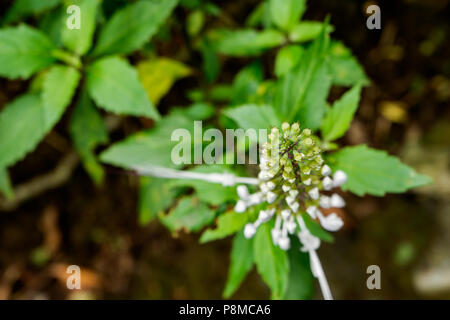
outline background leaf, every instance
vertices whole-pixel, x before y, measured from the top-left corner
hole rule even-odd
[[[350,90],[345,93],[339,100],[335,101],[333,105],[326,114],[321,127],[322,137],[325,141],[332,141],[343,136],[348,129],[356,111],[358,107],[360,99],[361,90],[361,86],[357,85]]]
[[[108,135],[106,127],[102,117],[95,108],[85,89],[83,91],[72,115],[69,127],[72,139],[78,152],[79,153],[84,167],[96,184],[103,182],[104,172],[102,167],[98,162],[94,153],[94,149],[99,145],[108,142]]]
[[[314,278],[310,269],[309,254],[300,251],[300,244],[298,239],[292,239],[292,248],[288,252],[290,268],[289,273],[289,283],[285,294],[284,299],[289,300],[298,300],[311,299],[314,292]]]
[[[428,184],[432,181],[428,176],[422,175],[417,173],[410,167],[400,162],[398,158],[389,155],[384,151],[372,149],[364,145],[350,147],[345,147],[329,156],[330,165],[335,170],[341,169],[347,174],[348,180],[342,187],[343,190],[348,190],[362,197],[366,193],[378,196],[382,196],[389,192],[396,193],[405,192],[406,190]]]
[[[256,264],[258,272],[264,281],[271,289],[271,294],[273,299],[282,299],[286,291],[288,285],[289,263],[286,251],[283,250],[273,244],[270,230],[272,229],[274,223],[268,222],[263,224],[259,227],[254,239],[254,260]]]
[[[247,274],[252,268],[254,263],[253,256],[253,239],[246,239],[242,232],[237,233],[233,240],[231,253],[230,257],[231,257],[230,265],[228,273],[228,278],[224,289],[223,296],[225,298],[229,298],[237,290]]]
[[[173,232],[182,229],[189,231],[197,231],[199,230],[213,221],[215,214],[206,204],[193,197],[185,197],[180,200],[175,208],[169,212],[169,214],[161,217],[160,220],[167,228]]]
[[[3,168],[4,169],[0,169],[0,192],[4,194],[7,198],[12,198],[14,194],[13,190],[9,176],[8,170]]]
[[[150,177],[140,177],[139,190],[139,202],[138,206],[139,210],[138,215],[140,225],[144,225],[149,223],[171,205],[175,199],[176,192],[170,185],[170,181],[166,179]]]
[[[157,111],[148,98],[146,93],[138,77],[136,70],[125,60],[118,57],[109,57],[98,60],[87,68],[87,86],[90,94],[98,106],[114,113],[139,116],[145,116],[156,119],[160,117]]]
[[[287,31],[291,30],[294,25],[298,22],[306,9],[306,0],[269,0],[270,11],[271,13],[271,18],[274,24],[280,28]]]
[[[250,129],[268,129],[272,126],[277,126],[281,124],[281,121],[275,111],[271,106],[265,105],[260,106],[251,104],[252,105],[245,105],[233,108],[229,108],[224,111],[225,115],[229,117],[238,123],[239,127],[245,130]]]
[[[0,29],[0,76],[7,77],[11,79],[20,78],[26,79],[36,72],[52,64],[55,60],[51,54],[52,50],[56,48],[53,43],[49,40],[45,34],[40,31],[24,25],[16,27],[11,27]]]
[[[81,29],[69,29],[64,25],[62,28],[62,41],[65,47],[80,56],[84,55],[90,48],[92,44],[92,39],[96,24],[96,18],[97,10],[100,4],[100,0],[69,0],[65,2],[65,6],[76,5],[80,7],[80,17]]]
[[[62,0],[38,0],[40,1],[32,0],[15,0],[10,8],[5,15],[3,20],[3,24],[7,24],[15,22],[25,18],[31,15],[36,15],[40,14],[57,6]]]
[[[346,86],[350,86],[359,84],[365,86],[369,85],[370,81],[366,74],[364,70],[357,60],[352,54],[351,51],[340,42],[336,41],[332,41],[330,47],[330,64],[331,72],[333,76],[333,84],[337,85]]]
[[[166,58],[159,58],[141,61],[137,66],[138,75],[149,98],[156,106],[162,97],[169,91],[175,81],[179,79],[187,76],[192,73],[191,69],[182,63],[178,61]]]
[[[304,53],[304,48],[300,46],[296,45],[290,45],[282,48],[278,51],[275,62],[275,74],[279,77],[284,75],[291,70],[297,65],[299,64]]]
[[[293,42],[304,42],[313,40],[317,38],[320,34],[325,25],[321,22],[313,21],[302,21],[294,26],[291,30],[289,34],[289,39]],[[330,34],[333,30],[333,27],[327,24],[325,32]]]
[[[229,211],[220,215],[217,220],[217,226],[213,229],[207,229],[202,235],[200,239],[200,243],[204,243],[215,240],[222,239],[242,229],[249,219],[247,212],[241,213],[237,213],[233,211]]]
[[[177,4],[179,0],[153,0],[151,1],[141,1],[131,4],[115,13],[113,17],[109,20],[100,33],[93,55],[97,56],[111,54],[127,54],[139,48],[155,34],[161,24],[165,21]]]

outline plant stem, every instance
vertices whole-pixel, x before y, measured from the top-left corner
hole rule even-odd
[[[61,61],[75,68],[79,69],[83,66],[82,65],[81,59],[77,56],[73,54],[60,49],[55,49],[57,50],[52,51],[52,56]]]

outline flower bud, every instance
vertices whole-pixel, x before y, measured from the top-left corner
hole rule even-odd
[[[338,187],[342,185],[347,181],[347,177],[346,173],[341,170],[338,170],[334,173],[333,178],[333,182],[335,187]]]
[[[253,237],[256,232],[256,229],[254,225],[250,223],[249,223],[245,226],[244,231],[244,237],[248,239]]]
[[[345,202],[343,198],[339,195],[338,194],[334,194],[331,196],[330,205],[331,207],[340,208],[344,207],[345,206]]]
[[[235,212],[240,213],[244,212],[247,208],[247,207],[246,203],[242,200],[238,200],[234,208]]]

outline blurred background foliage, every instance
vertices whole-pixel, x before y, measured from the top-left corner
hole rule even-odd
[[[366,144],[399,156],[404,162],[433,177],[435,183],[403,195],[389,195],[385,198],[348,196],[344,230],[337,234],[333,244],[323,244],[319,252],[336,298],[367,299],[390,298],[450,298],[450,292],[450,151],[450,61],[448,37],[449,2],[445,0],[419,1],[315,1],[309,1],[303,20],[322,22],[329,13],[332,36],[331,59],[338,84],[346,86],[358,81],[364,85],[360,106],[348,133],[338,141],[344,145]],[[163,224],[173,231],[177,229],[176,221],[168,216],[161,222],[146,224],[155,217],[155,202],[164,209],[177,194],[177,190],[147,179],[140,179],[108,166],[105,173],[91,157],[91,150],[103,151],[106,137],[99,132],[95,145],[75,144],[78,150],[86,150],[83,160],[85,171],[71,148],[70,136],[76,136],[77,127],[71,126],[69,134],[65,126],[73,120],[69,112],[32,153],[11,168],[11,179],[16,187],[16,196],[31,194],[50,178],[50,188],[14,205],[2,198],[0,206],[0,298],[88,298],[199,299],[220,298],[227,275],[231,239],[199,244],[200,234],[177,232],[175,240]],[[278,34],[259,35],[251,32],[231,35],[229,30],[247,27],[264,28],[271,20],[261,1],[217,1],[181,0],[180,4],[142,49],[132,52],[129,60],[135,67],[149,98],[162,115],[169,114],[174,119],[187,110],[173,107],[195,104],[189,111],[192,119],[209,118],[212,114],[211,107],[201,102],[208,101],[220,106],[260,100],[260,92],[270,87],[264,78],[283,75],[289,68],[286,62],[304,57],[303,46],[285,46],[276,57],[276,51],[264,48],[275,46],[281,41]],[[33,15],[11,7],[12,1],[3,1],[0,6],[3,25],[22,21],[38,27],[58,43],[61,37],[54,25],[65,14],[55,1],[29,1]],[[115,142],[141,130],[154,127],[151,119],[132,117],[108,117],[105,122],[110,141]],[[232,298],[269,298],[269,291],[254,270]],[[0,79],[0,109],[38,82]],[[69,293],[65,286],[65,267],[71,264],[81,265],[83,274],[83,290]],[[290,41],[311,41],[320,31],[315,25],[303,26],[308,31],[291,29],[291,21],[277,21],[278,26],[289,29]],[[382,272],[382,290],[369,291],[366,286],[366,267],[372,264],[380,265]],[[102,1],[99,23],[103,24],[130,2],[125,0]],[[367,30],[365,9],[370,3],[381,6],[382,30]],[[228,198],[226,193],[216,200],[217,193],[199,185],[180,183],[179,188],[191,187],[203,194],[208,203],[219,204]],[[315,297],[312,284],[299,288],[289,288],[288,292],[305,289],[304,297]],[[333,86],[330,97],[331,102],[341,96],[344,90]],[[250,45],[244,51],[235,49],[229,42]],[[362,65],[365,72],[351,59],[350,49]],[[216,120],[224,127],[230,119],[223,117]],[[187,207],[193,204],[188,197],[180,201]],[[160,136],[167,136],[168,129],[157,131]],[[248,57],[248,53],[259,55],[258,59]],[[81,117],[91,109],[79,110]]]

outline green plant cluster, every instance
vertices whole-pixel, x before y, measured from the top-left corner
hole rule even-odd
[[[324,151],[323,156],[333,171],[342,170],[347,174],[347,181],[341,188],[361,196],[367,194],[382,196],[388,192],[397,193],[429,183],[429,178],[419,174],[395,157],[363,145],[347,147],[339,146],[339,138],[343,137],[350,125],[358,106],[362,88],[370,83],[358,61],[344,44],[329,37],[334,28],[327,22],[303,20],[307,0],[261,0],[243,24],[236,24],[226,11],[208,0],[150,0],[128,1],[70,0],[16,0],[3,18],[0,33],[0,76],[10,79],[31,79],[28,91],[2,108],[0,115],[0,191],[13,198],[13,189],[9,180],[8,169],[26,156],[51,132],[67,110],[71,109],[67,130],[86,170],[96,183],[101,184],[105,175],[102,163],[128,168],[149,164],[175,167],[170,158],[174,142],[169,140],[173,129],[184,128],[192,133],[194,119],[225,128],[267,129],[284,123],[301,122],[303,135],[314,134],[321,137],[320,144],[307,151],[316,154],[316,147]],[[252,208],[238,215],[233,209],[237,198],[236,189],[195,180],[167,180],[143,177],[139,183],[139,222],[144,225],[158,218],[171,232],[199,231],[212,224],[199,238],[202,243],[234,235],[228,281],[225,286],[224,297],[231,297],[254,265],[271,290],[273,298],[308,298],[312,296],[313,282],[307,257],[294,246],[287,252],[273,245],[269,225],[260,227],[254,238],[246,240],[242,228],[257,215],[258,208]],[[98,146],[108,144],[109,139],[105,121],[105,113],[154,119],[154,126],[111,145],[98,156]],[[199,86],[185,93],[193,104],[183,107],[172,107],[163,117],[156,107],[176,79],[199,74]],[[180,49],[180,54],[169,57],[159,57],[156,41],[178,44],[179,39],[172,39],[173,32],[185,35],[186,47]],[[184,169],[199,172],[229,172],[240,175],[249,175],[251,168],[227,165],[200,165]],[[74,4],[81,8],[81,30],[66,28],[67,7]],[[230,83],[222,75],[229,71],[222,68],[232,58],[243,65]],[[333,240],[313,219],[305,221],[316,236],[328,241]],[[340,98],[330,105],[327,99],[332,85],[349,88]],[[271,68],[261,62],[271,58],[268,52],[276,54]],[[195,56],[201,57],[201,65],[195,65]],[[126,58],[137,51],[141,54],[132,59]],[[287,176],[296,171],[286,166]],[[191,141],[194,147],[203,142]],[[175,18],[174,9],[182,13]],[[305,138],[302,144],[308,144],[310,138]]]

